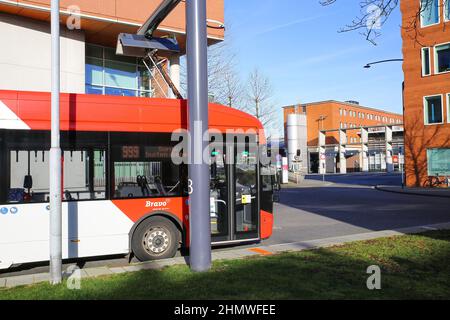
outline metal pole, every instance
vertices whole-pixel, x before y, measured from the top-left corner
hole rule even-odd
[[[61,182],[61,160],[60,137],[60,101],[59,97],[60,93],[60,30],[59,7],[59,0],[51,0],[51,38],[52,54],[51,58],[52,62],[51,67],[51,140],[49,177],[50,181],[50,284],[56,284],[61,283],[62,277],[62,217],[61,203],[62,199]]]
[[[208,96],[207,61],[206,0],[187,0],[186,5],[187,56],[189,124],[190,138],[190,158],[189,171],[191,192],[189,200],[190,216],[190,266],[192,271],[201,272],[209,270],[211,266],[211,237],[210,214],[210,178],[209,159],[203,159],[203,151],[208,147],[209,141],[203,141],[203,133],[208,130]]]

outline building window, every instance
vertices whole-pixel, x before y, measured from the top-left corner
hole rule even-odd
[[[448,93],[447,96],[447,122],[450,123],[450,93]]]
[[[450,21],[450,1],[448,0],[444,0],[445,2],[445,6],[444,10],[445,14],[445,21]]]
[[[450,148],[444,148],[440,149],[427,149],[427,159],[428,175],[431,176],[439,175],[440,176],[446,176],[450,175]]]
[[[439,73],[450,72],[450,43],[449,43],[441,45],[435,46],[435,73]]]
[[[430,56],[431,58],[430,52],[430,48],[422,48],[422,76],[429,76],[431,73],[431,61]]]
[[[439,5],[439,0],[421,0],[421,26],[424,27],[434,25],[439,23],[440,22]]]
[[[443,123],[442,97],[443,96],[439,95],[437,96],[433,96],[425,97],[424,102],[425,124],[436,124]]]
[[[147,68],[138,62],[138,59],[129,57],[119,56],[116,55],[114,49],[101,46],[86,44],[86,63],[85,67],[86,93],[93,94],[150,97],[152,96],[151,81],[151,75]]]

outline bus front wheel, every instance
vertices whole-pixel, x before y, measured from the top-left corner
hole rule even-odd
[[[174,257],[178,249],[181,238],[180,232],[174,224],[169,220],[163,217],[157,216],[159,217],[152,217],[145,220],[139,224],[133,234],[131,242],[132,251],[138,260],[145,261],[163,259]]]

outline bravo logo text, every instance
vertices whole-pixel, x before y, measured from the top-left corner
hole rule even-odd
[[[146,208],[157,208],[166,207],[169,201],[167,200],[163,201],[146,201]]]

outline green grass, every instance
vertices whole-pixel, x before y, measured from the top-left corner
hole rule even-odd
[[[0,290],[0,299],[450,299],[450,231],[434,231],[418,235],[401,236],[354,243],[338,247],[238,260],[214,262],[212,271],[201,274],[194,274],[185,266],[168,267],[159,271],[146,271],[82,280],[81,290],[67,290],[65,284],[54,287],[44,284]],[[380,266],[382,273],[381,284],[383,289],[371,291],[366,288],[367,267],[374,264]]]

